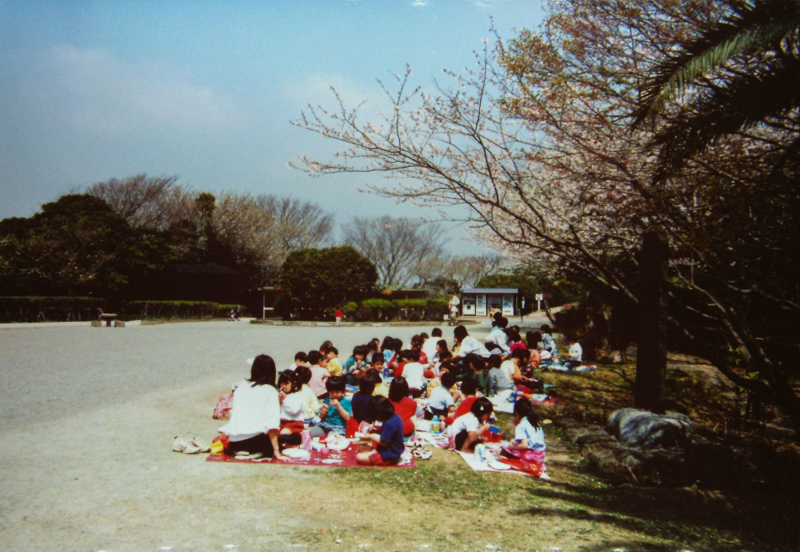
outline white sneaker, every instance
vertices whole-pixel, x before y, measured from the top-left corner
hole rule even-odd
[[[174,441],[172,446],[172,450],[176,452],[180,452],[188,454],[195,454],[200,452],[200,448],[192,443],[188,442],[181,436],[177,436]]]
[[[172,451],[179,452],[185,452],[189,445],[184,438],[180,436],[176,436],[173,442],[172,447]]]
[[[189,443],[198,449],[198,452],[202,452],[204,453],[210,451],[210,447],[205,444],[199,436],[194,436]]]

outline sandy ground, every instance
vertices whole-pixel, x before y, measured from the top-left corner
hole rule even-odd
[[[3,454],[0,458],[0,541],[8,551],[28,551],[255,550],[321,549],[298,541],[297,533],[328,529],[338,521],[321,507],[318,514],[293,515],[310,498],[302,480],[319,477],[318,472],[274,466],[207,463],[203,454],[192,456],[170,452],[172,440],[177,434],[198,434],[209,442],[223,423],[210,417],[216,400],[234,382],[250,374],[246,359],[261,353],[272,354],[281,370],[290,364],[296,351],[311,349],[331,338],[346,358],[354,345],[389,334],[404,340],[430,327],[281,327],[219,321],[97,329],[84,324],[34,326],[0,325],[0,381]],[[478,338],[489,328],[469,328]],[[444,328],[445,338],[452,341],[452,328]]]

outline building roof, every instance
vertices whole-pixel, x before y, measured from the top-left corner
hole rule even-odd
[[[518,294],[519,291],[518,288],[462,288],[462,294],[482,294],[486,293],[499,294]]]

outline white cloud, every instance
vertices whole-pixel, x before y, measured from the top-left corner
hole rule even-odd
[[[335,103],[334,89],[345,105],[352,108],[365,101],[371,102],[376,100],[383,94],[376,82],[375,86],[366,86],[348,79],[340,74],[319,72],[306,75],[302,79],[288,82],[285,86],[285,91],[289,96],[305,105],[333,107]]]
[[[337,94],[347,111],[358,108],[359,112],[359,118],[362,122],[369,121],[375,124],[380,124],[382,117],[392,113],[392,104],[384,91],[376,80],[369,84],[359,83],[349,79],[340,74],[332,73],[312,73],[299,80],[288,82],[284,85],[284,93],[295,105],[293,114],[299,116],[300,111],[307,111],[308,105],[316,109],[321,106],[326,111],[338,112],[339,108],[337,100]],[[382,80],[389,92],[395,92],[398,88],[397,82],[392,75],[388,75]],[[293,115],[292,119],[298,118]]]
[[[125,134],[142,129],[161,129],[165,131],[206,131],[228,126],[241,118],[233,101],[209,87],[196,85],[173,67],[158,61],[132,62],[118,58],[105,49],[82,49],[69,45],[61,45],[46,52],[37,59],[24,87],[30,101],[39,102],[42,109],[51,109],[78,129],[105,135]]]

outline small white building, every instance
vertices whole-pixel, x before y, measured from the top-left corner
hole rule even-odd
[[[518,304],[519,290],[516,288],[463,288],[461,292],[461,310],[462,316],[487,316],[489,312],[496,309],[501,311],[503,315],[507,317],[516,315],[519,311]]]

